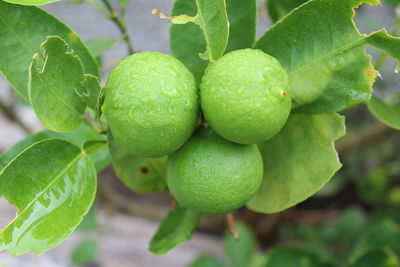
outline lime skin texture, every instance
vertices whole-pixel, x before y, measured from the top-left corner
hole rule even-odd
[[[251,144],[261,142],[270,138],[280,131],[286,122],[290,112],[292,104],[287,72],[281,65],[277,59],[264,53],[260,50],[243,49],[230,52],[208,66],[203,77],[200,90],[201,98],[201,105],[205,118],[213,129],[221,136],[233,142],[241,144]]]
[[[257,192],[261,184],[263,175],[263,164],[261,155],[256,145],[244,145],[231,142],[222,138],[210,129],[200,128],[186,144],[178,150],[169,156],[167,163],[167,184],[171,193],[178,202],[184,207],[201,214],[207,214],[211,215],[224,214],[233,211],[247,203]]]
[[[103,111],[115,138],[118,143],[124,146],[134,155],[146,157],[159,157],[167,155],[175,151],[188,140],[193,133],[197,124],[199,114],[198,93],[193,75],[178,59],[165,54],[154,52],[139,52],[124,59],[115,67],[109,76],[106,84]]]

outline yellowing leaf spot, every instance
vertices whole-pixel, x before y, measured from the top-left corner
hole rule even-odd
[[[68,38],[71,39],[77,39],[78,37],[78,35],[74,32],[72,32],[68,34]]]

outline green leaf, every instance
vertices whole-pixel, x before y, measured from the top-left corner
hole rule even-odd
[[[267,0],[267,10],[273,22],[276,22],[285,16],[292,10],[308,1],[309,0]]]
[[[29,71],[29,79],[28,86],[29,98],[33,108],[37,116],[44,126],[53,131],[60,132],[69,132],[74,130],[80,126],[86,106],[81,100],[79,96],[83,94],[84,89],[81,84],[84,79],[83,67],[79,58],[70,51],[67,44],[58,36],[49,37],[41,46],[45,57],[45,63],[42,70],[38,69],[37,62],[39,57],[37,53],[33,59]]]
[[[0,174],[0,197],[4,197],[8,202],[18,208],[17,216],[4,230],[0,231],[0,250],[8,250],[14,257],[30,252],[40,254],[58,245],[71,234],[81,221],[83,216],[87,213],[94,199],[96,190],[96,172],[88,156],[77,147],[65,141],[56,139],[49,139],[34,144],[25,150],[6,166]]]
[[[125,148],[117,143],[109,131],[109,143],[113,166],[118,178],[129,188],[135,192],[142,194],[146,194],[159,191],[165,188],[166,184],[165,177],[166,161],[166,157],[158,158],[145,158],[136,156],[131,153]]]
[[[363,3],[372,4],[379,4],[379,0],[311,0],[294,10],[280,21],[274,25],[256,42],[255,47],[277,58],[288,72],[290,84],[293,94],[294,107],[299,107],[298,112],[316,113],[338,111],[366,101],[370,98],[373,83],[378,73],[374,69],[370,62],[372,57],[365,53],[365,49],[368,44],[384,51],[397,59],[399,54],[400,39],[388,36],[384,30],[366,35],[359,33],[352,20],[354,13],[354,8]]]
[[[12,86],[16,89],[19,94],[27,100],[28,98],[28,71],[33,55],[39,51],[40,44],[49,36],[57,35],[64,39],[72,50],[81,60],[86,73],[98,76],[98,68],[95,61],[77,34],[61,22],[41,9],[36,7],[9,4],[0,0],[0,51],[0,71]]]
[[[65,140],[81,148],[83,148],[84,143],[89,140],[105,140],[104,137],[96,132],[91,128],[83,124],[79,128],[72,132],[66,133],[61,133],[53,132],[49,130],[45,130],[31,135],[13,145],[13,146],[6,151],[0,155],[0,171],[12,160],[20,153],[27,148],[37,142],[47,139],[51,138],[55,138]]]
[[[30,6],[43,5],[51,3],[61,1],[59,0],[3,0],[6,2],[10,2],[8,3],[23,5]]]
[[[183,25],[173,24],[170,29],[170,46],[174,56],[181,60],[191,71],[194,75],[198,84],[200,83],[204,71],[208,64],[198,56],[206,49],[206,44],[203,33],[199,27],[192,23],[188,23]],[[229,28],[227,52],[234,50],[251,47],[254,43],[255,37],[257,13],[256,0],[226,0],[227,13],[230,24]],[[175,0],[171,15],[178,16],[182,14],[186,14],[190,16],[195,16],[197,12],[197,8],[195,0]]]
[[[239,240],[236,240],[230,233],[226,233],[224,237],[224,243],[225,251],[231,266],[236,267],[244,267],[249,265],[256,251],[256,239],[254,234],[250,228],[242,223],[236,224],[236,227],[240,236]]]
[[[183,62],[186,66],[193,74],[198,84],[200,83],[204,71],[208,64],[208,63],[200,58],[199,54],[205,50],[206,44],[201,30],[197,25],[190,23],[186,24],[172,24],[170,28],[170,47],[173,55]],[[197,9],[195,0],[175,0],[174,3],[171,14],[173,16],[177,16],[182,14],[186,14],[192,16],[196,16]]]
[[[381,122],[389,126],[394,129],[399,130],[400,130],[400,103],[394,104],[396,105],[391,105],[387,103],[383,100],[375,96],[373,96],[367,105],[369,110],[374,116],[376,118]]]
[[[400,266],[400,261],[399,256],[396,255],[391,249],[386,247],[379,250],[373,251],[368,253],[364,255],[360,258],[353,264],[350,265],[350,267],[363,267],[367,266],[392,267],[396,267]]]
[[[266,213],[272,213],[280,211],[292,206],[304,200],[312,195],[325,185],[334,174],[341,166],[336,152],[333,145],[333,141],[344,135],[345,129],[344,122],[344,118],[332,113],[314,115],[300,114],[292,114],[289,118],[287,123],[284,127],[277,135],[270,139],[259,145],[264,163],[264,179],[259,191],[255,197],[248,203],[248,207],[255,211]]]
[[[76,246],[72,252],[70,257],[70,261],[75,264],[87,264],[92,262],[95,258],[99,249],[99,243],[97,240],[89,239],[90,240],[85,240],[81,242]]]
[[[200,220],[201,216],[184,208],[178,208],[171,211],[167,216],[161,223],[156,233],[153,237],[150,244],[149,250],[157,255],[164,255],[170,250],[183,243],[189,241]]]
[[[85,43],[87,46],[92,55],[96,58],[101,56],[106,52],[111,49],[114,45],[120,41],[122,39],[116,38],[95,38],[93,39],[85,40]]]
[[[265,267],[290,266],[324,267],[328,267],[335,266],[328,258],[323,255],[305,248],[284,247],[277,248],[271,249],[267,255],[267,263]]]
[[[229,38],[226,53],[235,50],[252,47],[255,41],[256,34],[257,14],[257,0],[226,0],[228,18],[229,20]]]
[[[85,88],[85,92],[77,92],[79,97],[81,98],[81,101],[85,103],[88,107],[95,111],[97,110],[97,106],[99,97],[101,90],[101,88],[98,77],[90,74],[85,74],[84,77],[84,81],[80,84]]]
[[[188,266],[191,267],[222,267],[222,266],[218,260],[214,257],[209,255],[201,255],[193,262]]]
[[[83,147],[84,150],[91,159],[95,166],[97,172],[99,172],[106,168],[111,162],[111,158],[109,150],[108,142],[104,140],[103,141],[99,140],[90,140],[85,143]]]
[[[396,255],[400,255],[400,226],[396,223],[388,219],[386,219],[372,225],[363,235],[359,241],[355,246],[349,257],[349,263],[352,264],[359,260],[361,257],[370,252],[384,248],[390,248]]]
[[[229,24],[226,11],[226,5],[225,0],[195,0],[197,8],[198,23],[203,32],[204,38],[206,42],[206,51],[200,54],[200,58],[201,57],[210,61],[213,62],[222,56],[227,46],[229,35]]]

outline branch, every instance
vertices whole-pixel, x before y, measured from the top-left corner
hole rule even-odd
[[[117,26],[123,37],[123,39],[127,46],[129,54],[135,53],[134,52],[134,51],[132,43],[129,37],[127,29],[124,22],[120,19],[117,12],[112,6],[109,1],[110,0],[101,0],[104,5],[109,13],[108,17]]]
[[[0,109],[4,115],[9,121],[14,123],[20,127],[26,134],[31,134],[32,132],[32,130],[15,114],[14,110],[13,105],[9,105],[5,104],[0,98]]]
[[[238,240],[240,237],[239,233],[236,228],[235,223],[235,221],[233,213],[228,213],[226,216],[227,223],[230,234],[234,237],[235,240]]]

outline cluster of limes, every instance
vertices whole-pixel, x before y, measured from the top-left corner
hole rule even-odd
[[[159,157],[168,155],[167,172],[167,184],[171,193],[182,206],[202,214],[223,214],[234,210],[244,205],[255,195],[261,184],[263,175],[263,162],[256,144],[274,136],[285,124],[291,109],[291,96],[288,90],[288,77],[278,60],[258,50],[244,49],[228,53],[208,66],[198,90],[192,73],[179,60],[169,55],[153,52],[143,52],[134,54],[121,61],[114,69],[107,80],[103,110],[116,141],[137,156],[146,157]],[[204,114],[205,119],[210,127],[206,127],[199,121],[200,111]]]

